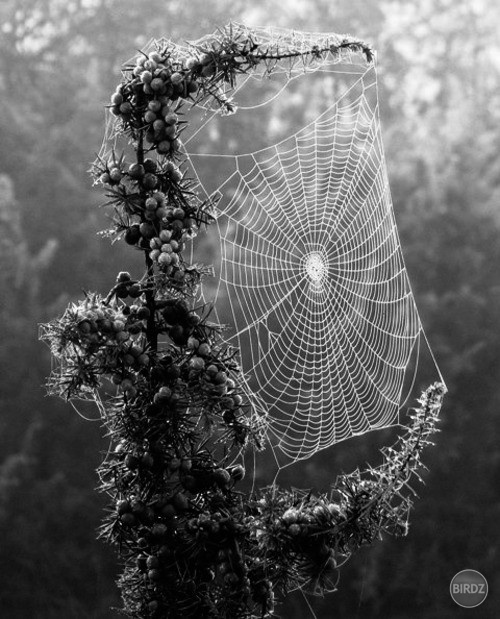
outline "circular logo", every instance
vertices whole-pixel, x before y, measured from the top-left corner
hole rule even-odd
[[[466,569],[457,573],[453,578],[450,584],[450,593],[453,600],[460,606],[466,608],[473,608],[478,606],[486,599],[488,592],[488,584],[484,576],[478,571],[470,569]]]

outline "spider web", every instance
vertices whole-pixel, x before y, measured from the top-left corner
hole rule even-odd
[[[395,221],[382,144],[375,68],[368,68],[360,75],[356,66],[351,86],[324,112],[298,132],[273,145],[240,155],[189,154],[195,169],[202,158],[208,158],[213,169],[224,165],[229,174],[216,191],[219,195],[217,222],[220,252],[218,299],[229,305],[227,341],[242,351],[243,367],[249,378],[249,389],[267,408],[270,433],[280,466],[298,461],[349,437],[399,424],[399,416],[413,385],[423,331],[405,267]]]

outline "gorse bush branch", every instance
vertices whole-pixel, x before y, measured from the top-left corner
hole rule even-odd
[[[384,533],[405,534],[412,493],[410,481],[421,470],[420,454],[433,433],[445,388],[436,383],[424,393],[407,432],[395,447],[385,450],[382,466],[339,477],[330,493],[316,496],[304,491],[281,489],[274,485],[248,496],[237,489],[245,474],[242,455],[245,449],[260,449],[264,443],[266,420],[255,408],[235,351],[223,343],[221,326],[210,321],[211,307],[197,303],[196,290],[209,268],[187,262],[184,249],[202,226],[212,224],[216,203],[199,197],[195,181],[187,175],[181,135],[188,127],[188,105],[204,104],[235,111],[230,95],[239,75],[258,70],[271,76],[280,62],[314,65],[328,56],[339,59],[346,53],[361,53],[371,63],[371,47],[353,38],[338,37],[320,46],[263,43],[247,28],[231,26],[187,49],[161,43],[124,68],[122,80],[111,98],[111,112],[115,118],[113,140],[125,139],[124,153],[112,148],[94,163],[93,176],[106,189],[106,204],[114,209],[114,224],[110,234],[144,255],[145,269],[141,277],[122,271],[106,297],[89,292],[82,301],[70,305],[62,317],[42,327],[41,337],[49,342],[57,366],[48,382],[50,392],[68,399],[97,400],[113,447],[99,469],[102,490],[110,496],[109,508],[100,535],[118,548],[125,568],[119,580],[126,616],[141,618],[235,618],[273,616],[275,593],[283,595],[298,586],[316,594],[336,589],[339,568],[355,550]]]

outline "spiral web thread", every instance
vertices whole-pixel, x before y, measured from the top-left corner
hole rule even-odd
[[[305,64],[295,58],[242,76],[234,93],[235,97],[253,80],[276,74],[285,83],[268,101],[244,107],[240,113],[269,104],[286,91],[292,81],[309,72],[338,73],[351,78],[349,87],[311,123],[276,144],[244,154],[209,154],[196,148],[197,134],[219,114],[208,106],[198,128],[184,142],[184,148],[199,183],[199,190],[219,199],[216,224],[220,246],[217,298],[231,308],[226,341],[240,350],[251,400],[268,414],[270,438],[279,467],[294,463],[349,437],[396,425],[415,380],[421,339],[425,338],[404,263],[393,211],[381,136],[375,67],[360,61],[358,56],[348,51]],[[298,51],[339,41],[337,35],[301,33],[275,29],[251,29],[257,41]],[[230,170],[216,191],[197,169],[208,160],[210,168]],[[193,49],[163,40],[150,42],[144,52],[166,45],[175,47],[179,57],[187,57]],[[115,123],[109,119],[101,157],[116,144]],[[197,47],[213,37],[207,37],[192,44]]]

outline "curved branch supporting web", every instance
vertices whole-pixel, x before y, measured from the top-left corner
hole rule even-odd
[[[267,405],[274,442],[288,463],[309,457],[319,450],[354,435],[396,424],[402,403],[405,375],[422,329],[401,252],[392,205],[381,138],[375,70],[371,67],[332,105],[311,124],[277,144],[249,154],[233,156],[232,172],[219,189],[221,198],[217,220],[221,246],[220,293],[228,298],[234,330],[228,332],[228,341],[240,348],[252,391]],[[195,167],[197,157],[190,153]]]

